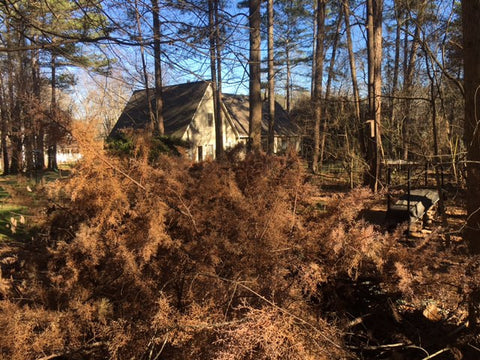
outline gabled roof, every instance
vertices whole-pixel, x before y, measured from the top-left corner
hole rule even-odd
[[[249,95],[243,95],[223,94],[222,99],[223,103],[227,109],[241,137],[248,137],[249,121]],[[299,128],[289,118],[288,114],[278,102],[275,102],[275,115],[274,130],[275,136],[284,136],[289,137],[298,136],[299,132]],[[262,136],[266,136],[268,131],[268,102],[264,101],[262,108]]]
[[[181,137],[192,120],[210,82],[204,81],[200,81],[163,87],[163,111],[165,134],[172,136]],[[128,128],[139,129],[146,129],[150,122],[149,109],[147,99],[147,91],[143,89],[134,92],[128,102],[109,136],[115,136],[122,129]],[[150,88],[150,96],[153,109],[154,97],[154,90]]]
[[[210,82],[206,81],[200,81],[163,87],[163,110],[165,134],[170,136],[181,137],[193,119],[197,109],[205,94]],[[146,129],[150,122],[149,110],[146,90],[138,90],[133,93],[109,136],[116,136],[120,130],[128,128],[139,129]],[[249,96],[243,95],[222,94],[222,99],[224,106],[228,113],[237,134],[241,137],[248,137],[249,119]],[[299,132],[297,127],[290,119],[287,113],[277,101],[275,107],[275,121],[274,130],[276,136],[297,136]],[[262,135],[266,135],[268,127],[268,102],[263,102]],[[154,97],[154,91],[150,88],[150,95],[153,109]]]

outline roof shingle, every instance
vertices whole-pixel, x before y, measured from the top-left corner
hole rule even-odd
[[[187,83],[163,87],[163,111],[165,134],[170,136],[181,137],[192,120],[200,102],[204,95],[209,83],[205,81]],[[109,136],[114,136],[118,134],[120,130],[128,128],[139,129],[144,129],[148,126],[150,121],[146,90],[142,89],[134,92]],[[154,89],[149,89],[150,93],[152,108],[154,108]]]

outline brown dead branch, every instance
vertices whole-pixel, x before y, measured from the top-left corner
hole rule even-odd
[[[428,360],[433,358],[443,353],[452,350],[449,348],[445,348],[443,349],[442,349],[422,359],[423,360]]]
[[[224,278],[214,274],[198,274],[203,276],[215,278],[223,281],[236,284],[241,287],[248,291],[274,308],[287,315],[291,317],[301,323],[307,326],[316,332],[325,340],[332,345],[339,349],[343,349],[342,347],[331,339],[324,335],[322,330],[318,329],[317,327],[313,325],[309,322],[296,315],[285,309],[277,305],[254,290],[246,285],[242,282]]]
[[[411,346],[411,344],[407,343],[394,343],[392,344],[388,344],[373,346],[363,346],[357,347],[359,346],[346,346],[350,349],[361,350],[369,350],[373,351],[378,350],[392,349],[403,348]]]
[[[364,319],[372,315],[373,314],[369,313],[356,318],[349,322],[346,326],[347,328],[351,328],[362,323]]]

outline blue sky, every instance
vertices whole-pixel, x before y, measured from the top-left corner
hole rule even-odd
[[[210,78],[208,51],[206,44],[191,44],[199,30],[194,28],[186,39],[178,40],[178,32],[181,28],[181,24],[187,22],[206,25],[207,18],[200,10],[188,13],[177,10],[163,10],[162,15],[164,37],[172,42],[162,45],[165,52],[162,59],[165,85]],[[247,9],[239,9],[236,2],[226,2],[225,11],[234,16],[234,22],[230,25],[229,46],[223,50],[223,92],[247,94],[248,90],[248,46]],[[106,45],[103,50],[116,61],[115,72],[117,77],[120,72],[127,88],[143,88],[144,84],[142,79],[140,49],[136,47]],[[366,69],[365,63],[366,57],[364,51],[366,44],[363,22],[365,14],[364,6],[362,2],[357,7],[353,7],[351,19],[354,48],[357,55],[356,60],[359,84],[365,89]],[[338,75],[333,82],[334,91],[350,91],[350,72],[345,49],[341,49],[337,55],[335,69]],[[111,21],[123,22],[127,17],[127,9],[116,3],[117,0],[108,0],[103,3]],[[293,81],[296,85],[310,89],[310,65],[300,65],[294,71]],[[392,0],[387,0],[385,6],[384,38],[386,42],[393,33],[393,20],[387,15],[392,13]],[[137,1],[138,7],[145,17],[142,23],[142,34],[146,39],[151,36],[148,6],[150,2],[144,5],[141,1]],[[449,14],[452,6],[452,1],[437,1],[438,14]],[[153,64],[150,48],[145,48],[146,61],[149,73],[153,74]],[[136,31],[134,21],[131,28],[118,32],[118,36],[128,39],[128,32]],[[306,34],[311,33],[312,23],[308,19],[303,26]],[[278,93],[283,93],[284,80],[279,77],[277,81]],[[326,59],[324,69],[326,75],[331,51],[327,45]],[[393,55],[384,49],[384,64],[392,60]],[[327,24],[335,23],[337,14],[327,14]],[[311,43],[306,42],[303,52],[312,54]],[[266,59],[266,41],[262,41],[262,59]],[[277,27],[275,34],[277,38],[282,35]],[[85,91],[80,88],[76,90],[80,95]],[[340,41],[345,42],[344,30]],[[153,84],[152,78],[149,84]]]

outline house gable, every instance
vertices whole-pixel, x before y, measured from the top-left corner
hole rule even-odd
[[[188,126],[182,138],[191,144],[190,155],[193,160],[202,160],[208,158],[214,158],[216,150],[216,140],[215,119],[213,95],[213,90],[211,86],[208,86],[203,97],[191,122]],[[241,137],[236,126],[234,126],[232,117],[228,110],[222,104],[222,125],[223,143],[225,148],[230,148],[241,142],[244,137]]]
[[[199,82],[187,83],[164,87],[162,92],[163,102],[163,113],[165,134],[174,137],[181,138],[193,118],[210,82],[200,81]],[[118,135],[122,129],[130,128],[137,129],[146,129],[150,123],[149,108],[147,98],[147,92],[146,89],[135,91],[126,106],[109,136],[114,137]],[[154,92],[152,88],[149,91],[152,110],[154,107]]]
[[[195,160],[202,160],[206,158],[214,158],[215,150],[215,135],[214,112],[214,108],[212,87],[209,85],[205,90],[203,96],[196,109],[191,121],[182,135],[182,139],[187,141],[191,144],[190,153],[191,158]]]

